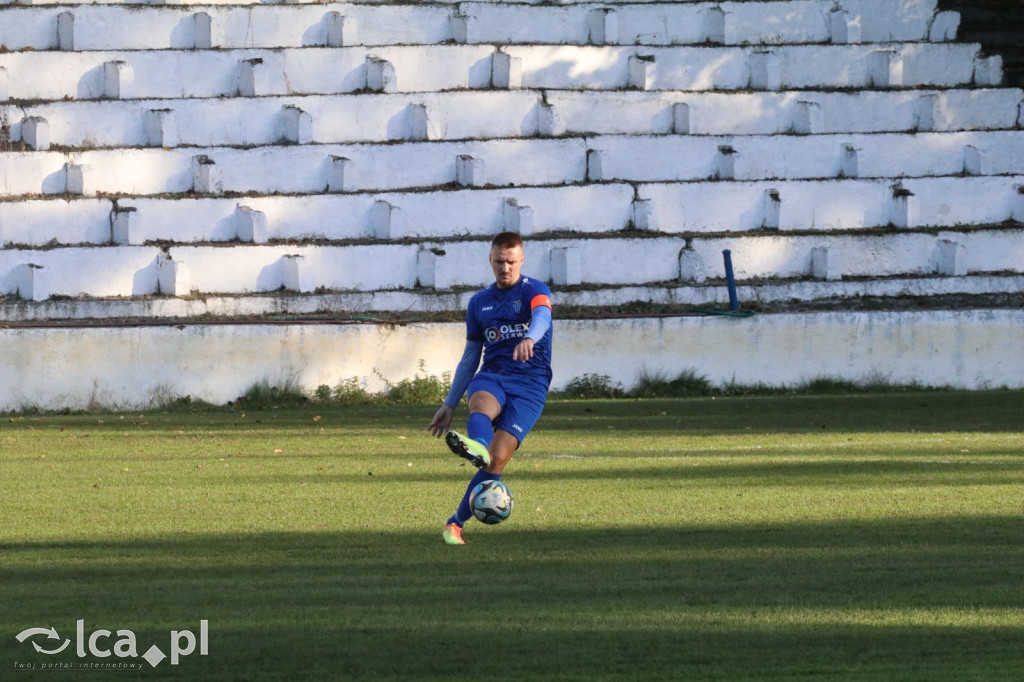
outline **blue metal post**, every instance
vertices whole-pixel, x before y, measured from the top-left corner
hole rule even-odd
[[[739,311],[739,306],[735,280],[731,255],[731,250],[727,249],[723,250],[724,264],[728,290],[729,298],[729,309],[732,311]]]

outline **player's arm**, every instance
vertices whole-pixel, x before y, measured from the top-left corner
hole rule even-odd
[[[513,352],[513,360],[525,363],[533,357],[533,351],[535,344],[541,340],[552,326],[552,313],[550,297],[544,294],[538,294],[531,302],[531,318],[529,330],[522,341],[517,345]]]
[[[442,405],[437,411],[428,427],[428,431],[436,437],[442,436],[450,425],[455,408],[465,393],[479,365],[483,344],[483,340],[467,339],[463,355],[456,368],[451,388]]]

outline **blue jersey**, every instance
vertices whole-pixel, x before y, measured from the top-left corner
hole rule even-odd
[[[534,346],[532,359],[525,363],[512,360],[512,355],[515,348],[528,332],[533,309],[539,306],[551,307],[550,290],[546,284],[534,278],[523,276],[516,285],[503,289],[493,284],[473,296],[467,306],[467,340],[484,342],[483,361],[480,371],[509,375],[532,376],[549,384],[552,376],[551,359],[552,329],[548,329],[545,334]]]

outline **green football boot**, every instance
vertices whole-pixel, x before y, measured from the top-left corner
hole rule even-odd
[[[455,523],[451,523],[444,527],[443,538],[445,543],[451,545],[464,545],[466,544],[461,535],[462,528]]]
[[[448,446],[453,453],[467,460],[475,466],[481,469],[485,468],[489,465],[491,460],[490,455],[486,447],[481,443],[456,432],[449,430],[446,435],[445,439]]]

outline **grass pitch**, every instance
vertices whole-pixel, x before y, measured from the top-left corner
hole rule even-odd
[[[498,527],[468,524],[466,548],[443,546],[439,533],[473,472],[424,431],[434,408],[325,408],[5,417],[0,425],[0,670],[5,680],[53,676],[37,669],[48,664],[89,679],[330,680],[790,680],[1020,680],[1024,672],[1024,392],[999,391],[550,403],[537,428],[506,472],[517,501],[512,520]],[[200,634],[200,620],[208,620],[208,649],[152,666],[140,657],[153,645],[169,655],[172,631]],[[88,651],[88,638],[100,630],[95,648],[110,651],[131,630],[138,656],[97,656]],[[52,628],[60,634],[52,640],[39,633],[16,640],[27,628]],[[76,654],[77,621],[81,619],[86,656]],[[87,666],[141,664],[138,671]]]

